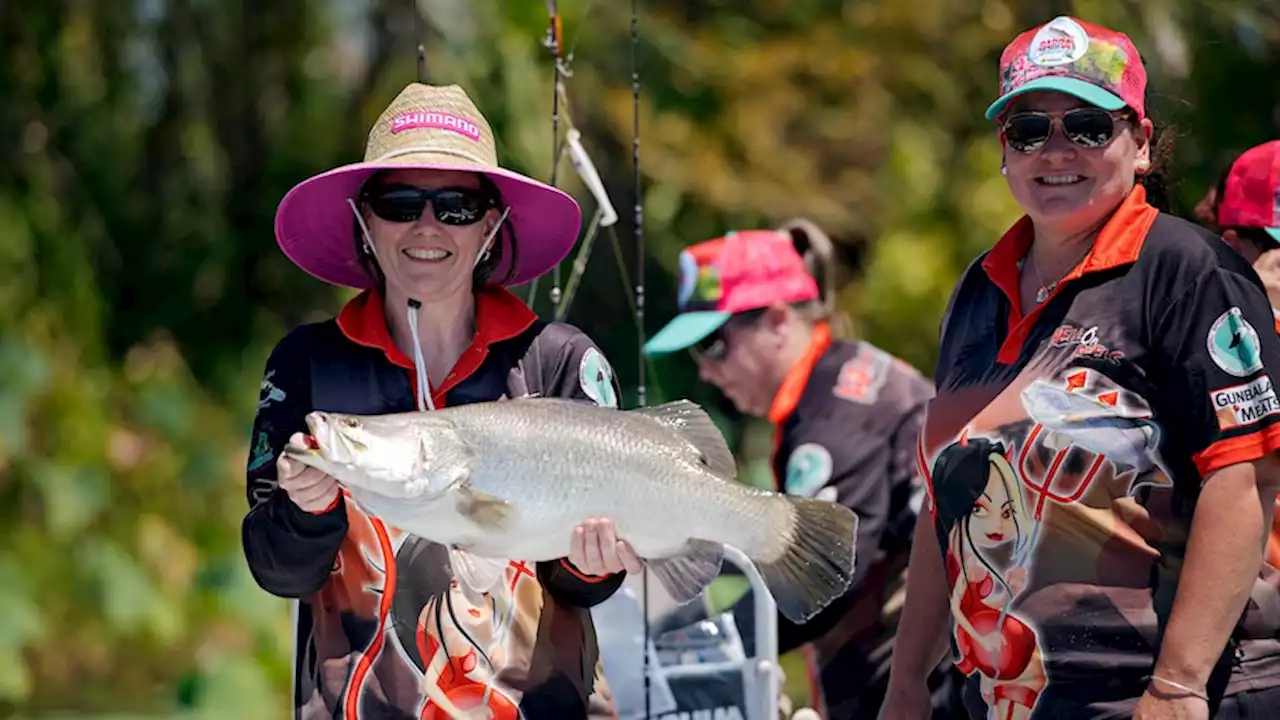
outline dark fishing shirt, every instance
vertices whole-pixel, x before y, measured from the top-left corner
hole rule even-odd
[[[804,624],[793,623],[778,615],[778,650],[783,653],[808,645],[811,695],[822,702],[828,718],[840,719],[875,715],[886,687],[891,656],[890,647],[900,614],[911,539],[924,490],[916,470],[915,447],[927,403],[933,394],[932,384],[913,367],[867,342],[833,339],[828,324],[818,324],[804,356],[791,368],[774,400],[768,418],[775,426],[772,466],[776,491],[840,503],[852,509],[859,517],[858,558],[850,590]],[[749,638],[754,615],[750,595],[733,607],[735,616]]]
[[[488,683],[493,682],[488,704],[497,720],[515,719],[517,707],[530,720],[579,717],[616,718],[599,659],[589,608],[605,600],[622,584],[623,576],[587,577],[567,562],[512,563],[505,573],[516,611],[509,623],[493,612],[494,603],[472,606],[454,582],[445,547],[402,532],[362,512],[344,493],[325,512],[309,513],[294,505],[276,483],[276,459],[293,432],[306,432],[304,417],[311,409],[376,414],[416,410],[416,375],[411,361],[391,341],[380,295],[372,290],[355,297],[334,320],[301,326],[287,335],[269,356],[262,385],[247,471],[249,511],[243,522],[243,545],[253,577],[270,594],[299,600],[293,704],[295,718],[447,718],[430,696],[444,697],[461,709],[482,706]],[[541,322],[517,297],[498,287],[477,292],[476,337],[432,396],[436,408],[530,394],[570,398],[616,407],[620,389],[604,356],[589,338],[568,324]]]
[[[1152,208],[1138,185],[1100,232],[1091,250],[1039,306],[1021,309],[1018,296],[1019,263],[1031,245],[1033,229],[1025,217],[969,268],[957,285],[942,324],[936,398],[930,404],[918,451],[950,589],[954,662],[968,678],[966,694],[971,707],[997,706],[999,716],[1086,719],[1130,717],[1153,671],[1179,580],[1198,496],[1207,476],[1229,465],[1254,461],[1280,448],[1280,405],[1270,376],[1280,370],[1280,342],[1262,284],[1249,266],[1206,230]],[[1264,563],[1208,688],[1217,695],[1280,685],[1280,572]]]

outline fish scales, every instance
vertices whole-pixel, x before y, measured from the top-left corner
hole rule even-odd
[[[451,547],[451,563],[464,588],[481,593],[495,586],[509,560],[541,561],[569,556],[571,530],[590,517],[611,517],[619,538],[628,541],[677,603],[693,599],[720,573],[724,545],[734,546],[753,559],[783,614],[794,622],[804,622],[848,589],[854,568],[857,516],[840,504],[764,491],[737,482],[735,461],[714,423],[696,404],[682,400],[628,412],[564,399],[536,398],[470,404],[434,411],[375,416],[314,412],[306,417],[316,448],[288,450],[291,456],[335,476],[366,511],[405,531]]]
[[[791,515],[786,503],[762,504],[757,499],[768,496],[744,485],[723,481],[671,445],[670,432],[641,416],[614,413],[613,424],[601,424],[598,412],[567,412],[551,403],[531,403],[523,413],[504,413],[477,404],[458,408],[455,423],[476,450],[469,481],[470,488],[508,501],[520,508],[520,520],[509,536],[492,538],[497,544],[507,540],[520,541],[527,553],[552,558],[568,555],[569,535],[552,533],[567,523],[574,526],[591,517],[611,516],[620,537],[625,537],[642,556],[658,557],[674,553],[685,541],[681,536],[673,540],[672,528],[679,528],[682,534],[697,535],[701,529],[748,553],[779,554],[783,548],[782,537],[762,535],[757,529],[787,522]],[[528,475],[539,475],[547,482],[527,483]],[[484,547],[485,539],[478,536],[472,542]],[[771,510],[776,517],[773,523],[765,522]]]

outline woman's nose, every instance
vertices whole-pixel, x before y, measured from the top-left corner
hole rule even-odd
[[[1056,125],[1041,151],[1044,156],[1051,159],[1060,160],[1067,159],[1074,156],[1079,149],[1071,140],[1066,137],[1065,133],[1061,127]]]

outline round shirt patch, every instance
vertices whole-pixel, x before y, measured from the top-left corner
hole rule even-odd
[[[825,447],[816,443],[805,443],[796,448],[788,458],[784,487],[787,494],[812,497],[829,482],[832,472],[832,457]]]
[[[612,383],[612,372],[611,368],[601,353],[594,348],[588,348],[582,357],[579,369],[579,378],[582,389],[598,405],[608,407],[618,407],[618,398]]]
[[[1229,374],[1243,378],[1263,368],[1260,349],[1260,341],[1257,332],[1245,318],[1239,308],[1234,306],[1217,318],[1212,325],[1207,338],[1207,347],[1211,358],[1216,365]]]

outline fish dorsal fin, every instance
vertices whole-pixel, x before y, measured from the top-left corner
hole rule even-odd
[[[629,412],[645,416],[677,432],[695,448],[711,471],[721,477],[732,479],[737,477],[736,461],[723,436],[708,414],[697,404],[685,398],[653,406],[634,409]]]

